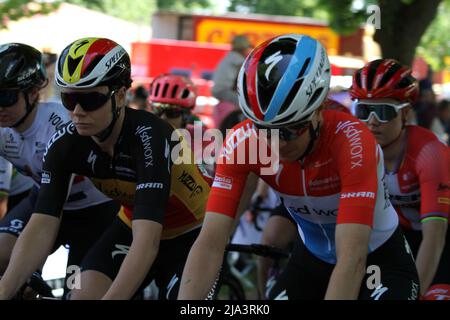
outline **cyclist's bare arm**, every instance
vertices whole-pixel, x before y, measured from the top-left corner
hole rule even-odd
[[[335,237],[336,245],[336,255],[337,261],[332,273],[330,279],[325,297],[326,300],[342,299],[347,300],[356,300],[360,291],[361,283],[365,273],[366,261],[371,229],[368,225],[346,223],[336,225]]]
[[[2,194],[4,195],[0,195],[0,219],[1,219],[5,216],[7,212],[8,202],[8,194]]]
[[[141,284],[151,267],[156,257],[158,252],[162,229],[162,225],[154,221],[142,219],[132,221],[133,240],[128,253],[123,262],[118,274],[103,299],[111,299],[118,300],[131,299]]]
[[[421,295],[424,295],[427,291],[433,279],[438,267],[440,259],[445,243],[447,228],[448,223],[446,219],[436,219],[434,220],[429,220],[422,222],[422,240],[416,258],[416,265],[419,277]]]
[[[42,265],[43,265],[54,244],[59,229],[60,219],[50,215],[34,213],[23,231],[19,237],[12,252],[9,264],[5,273],[0,281],[0,299],[11,299],[32,273]]]
[[[228,242],[233,226],[235,220],[230,217],[225,215],[207,211],[201,231],[190,251],[182,276],[178,298],[183,300],[192,299],[197,300],[206,298],[220,269],[222,263],[225,247]]]

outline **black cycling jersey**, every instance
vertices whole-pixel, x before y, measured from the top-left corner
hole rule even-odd
[[[70,184],[72,173],[88,176],[102,192],[126,206],[133,206],[133,219],[147,219],[162,223],[165,209],[169,195],[171,176],[171,150],[176,142],[171,142],[171,136],[174,130],[171,126],[151,113],[125,108],[125,114],[122,128],[114,148],[113,157],[102,151],[91,137],[79,135],[74,124],[70,123],[54,134],[48,143],[44,159],[41,187],[35,211],[40,213],[59,216],[67,195]]]

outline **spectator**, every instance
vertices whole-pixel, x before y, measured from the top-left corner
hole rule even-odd
[[[238,35],[233,38],[231,45],[232,45],[232,49],[220,62],[213,76],[214,86],[212,90],[212,95],[220,101],[225,101],[230,102],[237,106],[238,104],[238,98],[236,88],[236,82],[239,70],[251,46],[248,38],[244,35]]]

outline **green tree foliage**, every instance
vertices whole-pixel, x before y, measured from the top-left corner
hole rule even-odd
[[[417,49],[417,54],[423,57],[431,65],[434,70],[440,70],[445,68],[450,69],[450,65],[446,65],[444,62],[445,57],[450,57],[450,5],[450,1],[444,1],[438,9],[438,14],[426,31],[421,40],[420,44]]]

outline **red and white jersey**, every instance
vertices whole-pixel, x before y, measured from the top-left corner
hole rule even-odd
[[[421,127],[412,125],[406,127],[406,142],[404,151],[398,167],[392,172],[386,172],[386,182],[390,196],[391,201],[395,208],[399,216],[401,225],[407,229],[421,230],[421,222],[425,219],[432,217],[437,217],[448,218],[450,199],[450,180],[449,175],[450,167],[449,148],[442,143],[438,139],[431,131]]]
[[[264,138],[259,138],[257,128],[248,120],[236,125],[234,133],[229,135],[217,160],[216,174],[206,211],[223,214],[234,217],[248,174],[252,172],[259,176],[274,189],[296,222],[300,235],[306,246],[315,256],[329,263],[336,263],[335,244],[335,224],[354,223],[367,225],[372,227],[369,248],[369,253],[382,245],[392,234],[398,225],[398,217],[390,202],[383,182],[384,168],[382,151],[365,125],[351,115],[332,110],[323,111],[323,119],[317,143],[314,149],[303,161],[287,162],[280,160],[274,167],[274,173],[262,176],[261,169],[268,166],[260,157],[262,148],[270,154],[271,150]],[[238,158],[242,159],[242,151],[247,161],[244,165],[236,163]],[[259,144],[259,150],[255,151],[250,147]],[[248,161],[257,155],[257,161]],[[227,162],[226,159],[233,159],[234,163]]]

